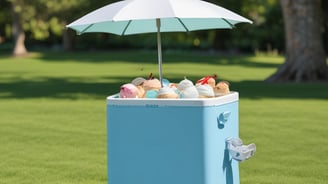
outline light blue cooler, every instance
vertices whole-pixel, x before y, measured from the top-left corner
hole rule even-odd
[[[213,98],[185,99],[128,99],[118,98],[118,94],[107,98],[107,122],[108,144],[108,178],[109,184],[239,184],[239,174],[238,161],[232,159],[227,149],[226,140],[231,137],[238,137],[238,92],[233,92],[224,96]]]

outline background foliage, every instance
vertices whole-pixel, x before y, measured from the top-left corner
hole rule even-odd
[[[221,30],[199,31],[187,33],[171,33],[163,34],[163,49],[210,49],[233,52],[253,52],[264,51],[274,54],[284,51],[284,32],[281,8],[278,0],[268,0],[264,1],[260,0],[211,0],[209,1],[215,3],[253,20],[254,24],[239,24],[236,29],[230,30]],[[12,34],[11,2],[15,1],[20,2],[21,6],[19,10],[24,14],[24,28],[27,34],[26,43],[28,49],[33,49],[43,47],[62,49],[63,31],[66,31],[65,26],[79,17],[91,11],[118,0],[99,0],[95,1],[81,0],[55,0],[51,1],[43,0],[26,1],[22,0],[4,0],[0,2],[0,47],[5,48],[11,48],[13,39]],[[72,37],[73,45],[75,49],[111,49],[134,48],[154,48],[156,44],[155,34],[148,34],[122,37],[109,34],[87,34],[80,36],[76,36],[74,31],[67,30]],[[323,40],[327,52],[328,35],[327,31],[328,25],[328,3],[322,0],[323,18]]]

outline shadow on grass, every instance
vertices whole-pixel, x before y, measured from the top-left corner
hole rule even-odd
[[[119,61],[120,62],[127,62],[145,64],[157,64],[157,60],[158,56],[156,51],[148,50],[133,51],[125,50],[127,51],[101,52],[97,51],[79,52],[65,52],[65,54],[59,54],[55,52],[48,52],[42,53],[41,59],[47,62],[64,62],[69,61],[88,62],[97,64],[106,62],[110,63]],[[268,62],[259,62],[251,61],[249,57],[241,55],[240,56],[217,54],[219,53],[203,52],[195,52],[191,51],[177,52],[172,52],[168,51],[163,53],[163,64],[168,63],[203,63],[217,65],[237,65],[249,67],[260,67],[269,68],[273,67],[275,68],[279,66],[279,64],[272,63]]]
[[[87,98],[92,99],[104,99],[108,96],[117,93],[120,87],[123,83],[131,81],[132,78],[126,77],[114,78],[102,77],[100,81],[109,81],[107,82],[85,82],[82,78],[78,79],[52,78],[40,78],[32,80],[15,79],[10,82],[0,82],[0,98],[7,99],[45,98],[68,99],[83,99]],[[284,83],[280,84],[273,84],[260,81],[243,81],[239,82],[235,82],[231,83],[231,90],[240,92],[240,98],[258,99],[267,98],[273,98],[282,99],[286,98],[291,99],[317,99],[328,100],[328,83],[286,84]],[[173,81],[179,81],[182,79],[170,79]],[[108,82],[110,81],[122,81],[120,82]],[[192,77],[191,80],[195,81]]]
[[[89,98],[93,99],[104,98],[110,94],[117,93],[116,89],[120,89],[119,88],[121,84],[117,83],[84,82],[81,80],[73,80],[61,78],[40,78],[33,80],[15,80],[8,83],[0,83],[0,98],[14,98],[18,99],[35,98],[49,98],[70,99],[74,99]]]
[[[132,77],[116,77],[101,76],[91,80],[86,78],[58,78],[52,77],[34,78],[29,80],[22,78],[12,78],[4,82],[0,82],[0,98],[5,98],[9,99],[18,98],[52,98],[75,99],[89,98],[94,99],[104,99],[108,96],[117,93],[121,85],[132,80]],[[231,84],[231,90],[240,92],[240,98],[260,99],[263,98],[275,98],[304,99],[308,98],[315,99],[328,99],[328,83],[312,83],[300,84],[290,83],[272,84],[261,81],[242,81],[240,82],[235,82]],[[157,51],[142,50],[138,51],[92,52],[50,52],[38,53],[35,57],[39,58],[44,62],[89,62],[93,63],[116,62],[157,63]],[[238,65],[246,67],[278,68],[279,63],[262,61],[260,62],[254,61],[254,57],[242,56],[232,56],[205,52],[201,53],[189,52],[166,52],[163,56],[164,63],[198,63],[202,62],[215,65]],[[188,78],[195,82],[200,76],[190,76],[189,74]],[[178,82],[182,78],[170,78],[171,81]]]

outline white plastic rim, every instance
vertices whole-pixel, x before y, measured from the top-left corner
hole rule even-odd
[[[226,95],[212,98],[193,98],[167,99],[163,99],[141,98],[119,98],[119,95],[117,94],[110,96],[107,97],[107,103],[108,105],[129,106],[148,106],[152,107],[171,106],[179,106],[183,107],[186,106],[190,107],[191,106],[216,106],[225,104],[235,102],[239,100],[239,96],[238,92],[230,92],[232,93]]]

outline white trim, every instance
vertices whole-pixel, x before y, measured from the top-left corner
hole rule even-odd
[[[239,96],[238,92],[230,92],[232,93],[226,95],[213,98],[206,98],[174,99],[162,99],[140,98],[119,98],[119,95],[117,94],[110,96],[107,97],[107,105],[131,106],[157,106],[155,107],[164,106],[214,106],[221,105],[233,102],[238,101],[239,97]]]

